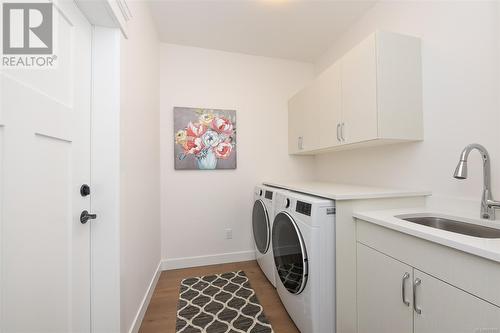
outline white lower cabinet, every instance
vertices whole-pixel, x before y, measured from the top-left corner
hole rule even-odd
[[[413,333],[413,310],[411,305],[412,297],[412,267],[404,264],[368,247],[358,243],[357,250],[357,301],[358,323],[358,333]]]
[[[415,279],[419,279],[421,281],[420,285],[416,287],[416,306],[421,309],[421,314],[415,314],[414,321],[415,332],[422,333],[491,333],[500,332],[500,308],[431,276],[415,269],[414,274]]]
[[[357,305],[358,333],[488,333],[495,333],[500,332],[500,308],[475,296],[427,274],[358,242],[357,247]]]

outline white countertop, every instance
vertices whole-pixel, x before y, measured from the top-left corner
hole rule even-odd
[[[402,197],[423,196],[431,195],[431,191],[397,189],[383,188],[343,184],[326,182],[310,181],[285,181],[281,182],[277,181],[263,182],[263,184],[295,191],[313,195],[335,200],[350,200],[363,199],[386,198]]]
[[[474,237],[446,231],[410,222],[394,217],[398,215],[414,214],[421,215],[429,215],[458,220],[464,222],[472,223],[495,228],[500,229],[500,221],[492,221],[476,218],[472,216],[454,215],[447,212],[442,212],[423,208],[372,211],[366,212],[356,212],[352,215],[356,218],[410,235],[482,257],[493,261],[500,262],[500,239],[491,239]]]

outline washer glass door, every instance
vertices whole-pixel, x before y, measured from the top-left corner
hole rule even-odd
[[[292,294],[298,294],[302,292],[306,286],[308,274],[308,268],[307,255],[305,245],[299,229],[296,223],[288,213],[284,212],[280,212],[275,218],[273,224],[272,239],[274,258],[275,263],[279,277],[285,288]]]
[[[254,239],[257,248],[260,253],[264,254],[268,251],[269,247],[270,239],[270,226],[268,214],[267,210],[263,201],[261,200],[256,200],[254,203],[252,217],[252,223]]]

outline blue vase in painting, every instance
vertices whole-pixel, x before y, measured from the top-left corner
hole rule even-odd
[[[198,157],[197,160],[198,165],[198,169],[203,170],[212,170],[216,169],[217,164],[217,160],[218,160],[213,150],[209,149],[206,153],[204,157]]]

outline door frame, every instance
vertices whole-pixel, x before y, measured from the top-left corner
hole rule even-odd
[[[91,210],[98,214],[98,219],[91,224],[91,333],[117,333],[124,329],[120,327],[120,230],[119,226],[120,216],[120,55],[120,42],[123,35],[126,39],[126,22],[132,17],[125,0],[100,0],[94,1],[74,0],[83,14],[92,25],[92,74],[91,149],[91,189],[96,195],[91,197]]]
[[[91,321],[92,333],[120,332],[120,230],[119,226],[120,208],[120,135],[120,61],[120,33],[118,29],[93,26],[92,47],[92,95],[91,146],[91,183],[92,189],[96,195],[91,196],[91,210],[98,214],[98,219],[91,224]]]

